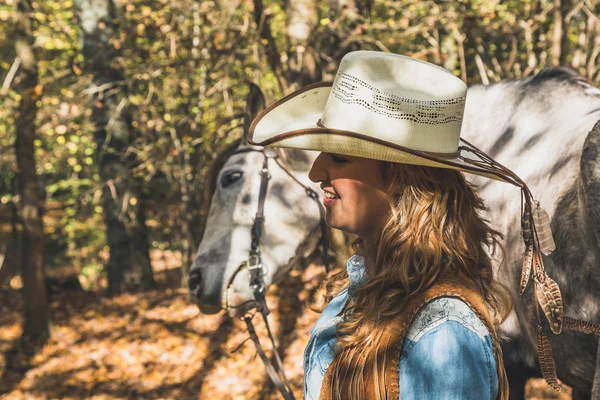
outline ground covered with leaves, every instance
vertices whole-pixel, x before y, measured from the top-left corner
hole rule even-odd
[[[159,273],[162,285],[158,290],[148,292],[110,296],[102,292],[59,293],[52,297],[53,334],[50,340],[38,346],[20,344],[21,324],[20,310],[21,302],[19,291],[8,287],[0,289],[0,397],[7,399],[110,399],[281,399],[270,382],[251,342],[242,321],[232,320],[225,315],[202,315],[187,299],[187,291],[175,288],[175,269],[165,269]],[[287,373],[298,399],[302,399],[302,353],[308,338],[308,333],[318,316],[306,307],[306,302],[316,291],[324,273],[322,266],[310,265],[305,271],[291,271],[283,282],[271,288],[268,298],[274,331]],[[557,395],[540,379],[529,383],[528,399],[570,398],[568,389]],[[265,339],[267,335],[264,325],[256,316],[258,337]]]

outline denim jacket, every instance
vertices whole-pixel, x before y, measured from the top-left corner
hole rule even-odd
[[[491,338],[485,325],[465,303],[456,298],[441,297],[423,306],[411,323],[404,342],[400,358],[399,379],[402,400],[453,399],[496,399],[498,390],[498,379]],[[350,282],[349,286],[332,299],[323,311],[310,333],[310,338],[304,354],[304,394],[306,400],[318,400],[324,374],[335,355],[336,333],[336,326],[342,319],[341,313],[349,297],[353,295],[363,278],[364,270],[364,259],[356,255],[348,259],[347,268]]]

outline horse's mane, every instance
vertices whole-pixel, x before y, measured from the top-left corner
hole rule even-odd
[[[530,86],[536,86],[549,81],[554,81],[557,83],[565,83],[587,88],[594,87],[592,82],[575,71],[571,69],[562,67],[552,67],[548,68],[545,68],[525,82],[525,85]]]
[[[219,172],[223,167],[229,158],[239,146],[241,142],[241,137],[227,146],[223,151],[219,153],[210,166],[205,177],[205,183],[202,196],[202,200],[200,210],[200,235],[199,242],[201,242],[203,236],[209,209],[210,209],[212,197],[216,189],[217,177]]]

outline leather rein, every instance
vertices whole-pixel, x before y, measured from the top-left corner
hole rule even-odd
[[[248,331],[265,366],[268,375],[285,400],[295,400],[290,384],[285,375],[281,358],[277,349],[275,342],[267,317],[270,312],[265,299],[266,290],[265,283],[263,278],[266,272],[266,267],[262,262],[260,248],[260,240],[262,236],[265,217],[263,212],[270,178],[269,167],[269,159],[273,160],[283,171],[305,190],[306,195],[316,202],[319,208],[321,236],[320,243],[322,260],[328,272],[330,268],[330,257],[328,253],[329,243],[326,228],[325,211],[315,191],[301,182],[288,171],[279,161],[276,151],[270,148],[257,149],[246,148],[235,151],[232,155],[251,152],[258,152],[263,154],[264,158],[263,164],[260,172],[261,180],[259,192],[258,207],[251,230],[251,245],[247,262],[240,265],[240,269],[245,266],[250,273],[250,280],[249,285],[252,289],[256,304],[255,309],[262,315],[273,350],[275,365],[267,356],[259,340],[252,322],[253,315],[247,312],[242,318],[246,323]],[[234,281],[232,277],[230,284]]]

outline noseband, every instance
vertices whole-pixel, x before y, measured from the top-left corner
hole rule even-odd
[[[327,235],[324,208],[315,191],[301,182],[288,171],[279,161],[276,151],[272,148],[254,149],[249,147],[235,151],[232,155],[251,152],[263,153],[264,159],[260,173],[261,179],[258,202],[258,207],[251,230],[251,244],[247,263],[240,265],[238,271],[245,266],[250,274],[250,284],[256,303],[256,309],[263,317],[273,349],[276,367],[272,363],[262,348],[252,322],[252,316],[247,313],[243,318],[247,325],[248,331],[266,368],[269,377],[286,400],[295,400],[294,396],[289,383],[284,373],[282,362],[277,350],[267,317],[270,312],[266,303],[265,295],[266,289],[263,277],[264,277],[266,268],[262,262],[260,248],[260,241],[263,231],[264,219],[264,209],[269,181],[271,177],[269,170],[269,159],[271,159],[289,176],[299,185],[303,188],[306,194],[317,203],[320,215],[320,222],[321,236],[320,243],[322,260],[328,272],[330,268],[330,258],[328,253],[329,243]],[[230,285],[233,281],[232,277],[225,292],[227,293]],[[226,309],[230,308],[226,300]]]

